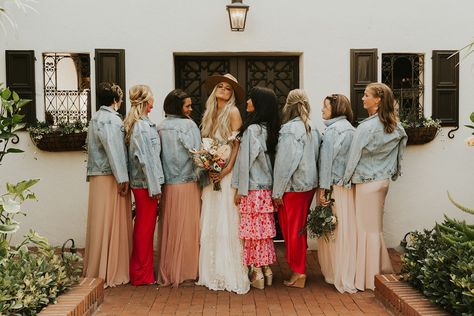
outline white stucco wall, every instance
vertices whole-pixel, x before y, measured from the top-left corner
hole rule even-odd
[[[211,0],[203,1],[156,1],[150,0],[118,1],[106,0],[96,1],[48,0],[34,4],[38,14],[32,12],[24,13],[7,4],[18,25],[18,31],[0,35],[0,49],[34,49],[36,57],[36,94],[38,119],[44,116],[42,61],[42,52],[89,52],[93,58],[94,48],[122,48],[126,50],[126,87],[139,83],[149,84],[154,92],[157,106],[150,117],[158,123],[162,118],[161,104],[164,97],[174,86],[173,52],[300,52],[301,87],[307,90],[313,107],[312,119],[321,130],[320,101],[329,93],[341,93],[349,95],[349,49],[354,48],[377,48],[379,54],[391,52],[425,53],[425,113],[431,115],[431,51],[438,49],[458,49],[474,38],[472,18],[474,3],[470,0],[460,0],[453,4],[429,0],[402,0],[390,3],[376,0],[346,1],[326,1],[244,0],[250,7],[245,32],[230,32],[225,7],[230,1]],[[466,128],[461,127],[452,140],[447,137],[448,128],[432,142],[425,145],[408,147],[403,166],[403,177],[391,185],[386,205],[385,224],[387,246],[396,246],[406,231],[433,226],[435,221],[441,221],[443,213],[474,221],[456,210],[447,199],[445,190],[450,190],[459,201],[474,208],[473,180],[474,176],[474,149],[466,147],[462,141],[470,134]],[[41,178],[35,189],[39,202],[29,202],[30,214],[25,218],[20,218],[23,232],[33,227],[56,245],[71,237],[84,247],[87,206],[87,185],[85,181],[85,153],[48,153],[36,149],[26,134],[22,134],[20,145],[27,153],[7,156],[0,169],[0,184],[28,178]],[[460,124],[467,124],[469,115],[474,109],[474,54],[460,64]],[[5,82],[5,59],[0,57],[0,82]],[[95,78],[93,73],[91,87],[95,86]],[[95,67],[92,57],[91,71]]]

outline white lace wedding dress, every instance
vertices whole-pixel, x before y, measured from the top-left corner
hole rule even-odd
[[[205,187],[202,193],[201,226],[199,267],[199,279],[197,284],[205,286],[212,290],[225,290],[234,292],[240,294],[244,294],[249,291],[250,283],[247,272],[247,267],[244,266],[242,260],[243,250],[241,241],[239,237],[239,229],[240,215],[233,201],[234,193],[231,187],[231,180],[232,174],[230,173],[221,180],[221,191],[214,191],[212,183]]]

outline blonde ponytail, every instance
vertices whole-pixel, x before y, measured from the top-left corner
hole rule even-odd
[[[297,117],[300,117],[308,134],[311,132],[311,128],[309,124],[310,108],[309,101],[307,96],[304,90],[300,89],[295,89],[290,91],[287,98],[286,103],[283,109],[282,118],[282,123],[284,124],[293,119]]]
[[[142,117],[147,116],[147,110],[148,102],[152,99],[153,95],[150,88],[146,85],[136,85],[131,87],[129,91],[129,95],[131,106],[131,108],[124,121],[125,135],[125,140],[126,144],[129,144],[134,124]]]

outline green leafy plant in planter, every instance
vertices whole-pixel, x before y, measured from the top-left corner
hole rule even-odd
[[[68,122],[59,122],[55,125],[51,116],[47,114],[47,120],[44,122],[37,122],[27,129],[32,140],[39,149],[47,151],[72,151],[84,149],[87,135],[88,124],[80,121]]]
[[[402,259],[402,276],[414,287],[420,290],[429,299],[455,315],[472,315],[474,308],[474,225],[470,225],[463,221],[458,221],[445,216],[444,222],[436,224],[434,229],[421,232],[414,232],[410,234],[410,242]]]
[[[425,230],[421,232],[410,232],[410,242],[406,247],[406,252],[402,258],[402,266],[401,275],[414,287],[419,290],[429,299],[455,315],[474,315],[474,225],[463,221],[452,219],[445,215],[444,222],[436,224],[432,230]],[[458,209],[474,216],[474,209],[466,207],[455,200],[448,191],[448,198]],[[474,112],[469,117],[474,124]],[[470,128],[474,128],[472,125],[465,125]]]
[[[435,120],[430,117],[421,117],[420,119],[414,120],[402,119],[401,123],[405,130],[407,134],[408,138],[408,144],[424,144],[434,139],[441,129],[441,120]]]
[[[22,181],[16,184],[6,184],[6,193],[0,194],[0,315],[35,315],[45,306],[56,301],[57,296],[76,284],[81,276],[82,266],[82,259],[76,255],[59,256],[44,237],[31,230],[24,237],[23,241],[15,247],[11,243],[12,235],[18,231],[20,224],[15,217],[19,215],[28,215],[22,208],[22,203],[27,200],[36,200],[35,194],[29,189],[40,180],[34,179]],[[0,157],[0,163],[7,154],[23,152],[19,149],[7,148],[19,137],[14,133],[24,126],[19,110],[28,102],[21,99],[13,92],[0,86],[1,105],[0,116],[0,138],[2,146],[2,151]],[[36,247],[35,251],[30,247]]]

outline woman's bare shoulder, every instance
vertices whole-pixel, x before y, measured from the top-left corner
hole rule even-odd
[[[232,118],[232,116],[236,116],[240,117],[241,116],[240,113],[239,109],[235,106],[232,106],[230,110],[230,114]]]
[[[234,131],[238,130],[241,127],[242,123],[242,119],[240,113],[240,112],[236,106],[233,106],[230,111],[230,117],[231,129]]]

